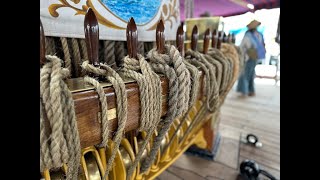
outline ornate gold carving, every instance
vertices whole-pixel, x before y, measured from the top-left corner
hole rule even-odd
[[[179,11],[176,9],[179,9],[174,7],[177,7],[177,0],[170,0],[170,3],[168,4],[163,4],[161,13],[160,18],[161,19],[165,22],[164,23],[168,21],[169,23],[170,21],[170,28],[172,28],[173,24],[172,17],[176,22],[179,15]],[[147,31],[155,30],[158,23],[157,21],[155,24],[150,27]]]
[[[54,17],[58,17],[59,16],[59,12],[58,14],[57,9],[64,7],[70,8],[76,11],[75,15],[85,15],[89,7],[91,7],[95,14],[99,23],[108,27],[115,29],[125,30],[125,27],[121,27],[116,25],[105,18],[99,13],[93,5],[91,1],[92,0],[87,0],[86,5],[82,5],[82,9],[77,8],[68,3],[67,0],[58,0],[63,4],[51,4],[48,9],[50,14]],[[77,0],[72,1],[76,4],[77,4],[81,1]]]
[[[205,130],[201,129],[195,138],[194,144],[198,147],[204,149],[207,147],[207,142],[204,137],[204,131]]]
[[[60,4],[51,4],[48,8],[49,14],[53,17],[59,17],[59,13],[57,11],[58,9],[63,8],[70,8],[74,10],[75,14],[73,15],[85,15],[88,9],[88,8],[92,8],[96,16],[99,23],[106,26],[110,28],[123,30],[127,28],[126,27],[122,27],[115,24],[108,20],[100,14],[94,6],[92,2],[92,0],[88,0],[86,1],[86,5],[82,5],[82,7],[78,8],[72,5],[66,0],[60,0],[58,1],[62,3]],[[163,4],[160,13],[160,18],[158,19],[162,19],[164,22],[170,22],[170,28],[172,28],[173,24],[173,20],[177,21],[178,15],[179,17],[179,13],[177,6],[177,0],[170,0],[169,4]],[[155,22],[151,27],[147,29],[147,31],[151,31],[156,29],[158,22]],[[79,4],[80,0],[69,0],[71,1],[75,4]],[[116,16],[116,17],[122,21],[124,21],[123,20]],[[107,10],[110,12],[109,8]]]
[[[204,137],[203,125],[212,118],[216,118],[216,113],[212,114],[208,114],[205,107],[201,101],[197,101],[195,105],[191,109],[189,113],[186,117],[187,121],[183,122],[186,123],[178,129],[177,123],[181,123],[182,119],[177,119],[175,123],[173,123],[163,142],[159,150],[155,161],[148,171],[144,173],[140,173],[140,163],[139,163],[130,180],[153,179],[163,172],[167,168],[172,164],[192,145],[195,144],[200,147],[205,147],[207,144]],[[101,148],[97,149],[96,147],[92,146],[82,149],[81,165],[84,173],[79,175],[81,180],[92,178],[96,179],[100,179],[106,168],[106,162],[109,158],[114,145],[114,143],[110,138],[107,149]],[[142,141],[145,139],[146,133],[142,131],[141,138],[138,139],[138,136],[134,136],[132,144],[125,138],[122,139],[121,144],[115,158],[113,166],[109,175],[109,179],[126,180],[126,173],[130,164],[134,161],[136,154],[139,150]],[[63,174],[66,168],[60,168],[63,170],[59,172],[50,172],[47,170],[42,173],[44,178],[48,180],[55,174]],[[150,152],[150,146],[153,141],[153,139],[157,134],[156,130],[153,137],[148,143],[146,151],[143,156],[143,159],[146,154]],[[175,136],[173,141],[166,150],[164,150],[166,145],[168,145],[175,131],[180,131],[180,135]],[[196,122],[189,133],[185,135],[186,129],[190,126],[192,122]],[[182,140],[179,139],[183,136]]]

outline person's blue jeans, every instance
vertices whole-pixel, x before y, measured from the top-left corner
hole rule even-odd
[[[255,92],[254,83],[255,73],[255,69],[257,62],[256,60],[248,60],[245,64],[243,71],[239,77],[237,87],[237,92],[239,92],[245,95],[248,95],[249,93],[253,93]]]

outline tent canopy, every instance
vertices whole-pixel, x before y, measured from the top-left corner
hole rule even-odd
[[[276,8],[280,7],[280,0],[194,0],[194,17],[200,17],[200,16],[205,13],[209,13],[211,17],[212,16],[221,16],[225,17],[237,15],[245,13],[249,11],[253,11],[261,9],[269,9]],[[185,0],[180,0],[180,13],[181,21],[185,21],[185,16],[184,11],[185,7],[184,4]],[[254,9],[253,10],[251,9],[246,5],[250,4],[254,5]]]

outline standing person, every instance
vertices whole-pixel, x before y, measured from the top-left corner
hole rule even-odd
[[[257,62],[257,61],[261,61],[266,58],[265,57],[265,53],[266,53],[263,35],[259,32],[257,31],[257,27],[262,23],[258,22],[260,21],[254,20],[247,25],[248,29],[244,36],[244,37],[240,45],[240,47],[242,50],[245,57],[244,56],[245,62],[245,64],[238,80],[237,88],[237,92],[240,92],[242,98],[248,96],[255,96],[254,80],[255,76],[255,69]]]

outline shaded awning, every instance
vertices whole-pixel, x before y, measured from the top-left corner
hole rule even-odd
[[[212,16],[222,16],[224,17],[237,15],[245,13],[251,11],[253,11],[261,9],[269,9],[276,8],[280,7],[280,0],[194,0],[194,18],[199,17],[203,14],[207,12]],[[184,5],[184,0],[180,0],[180,13],[181,21],[184,21],[185,17],[184,10],[185,6]],[[254,5],[254,10],[248,8],[247,4],[251,4]]]

